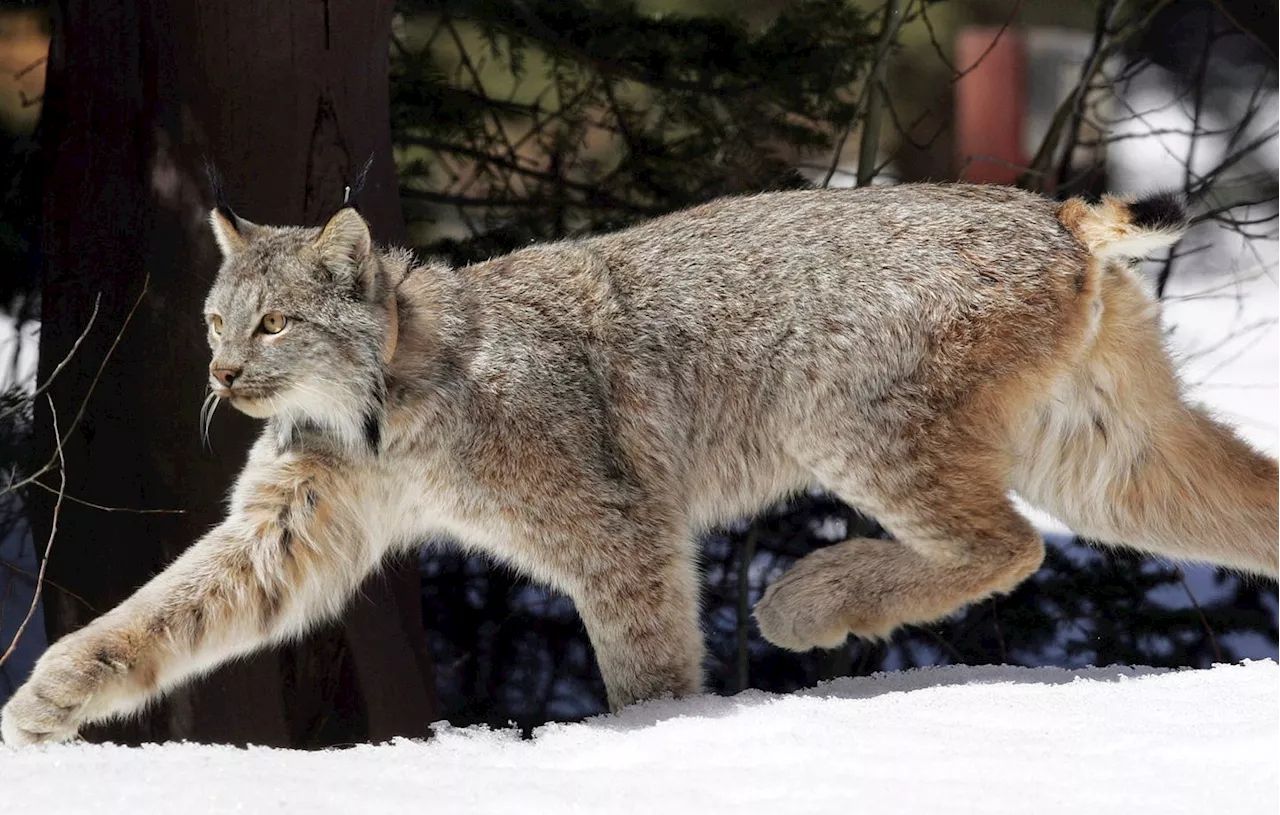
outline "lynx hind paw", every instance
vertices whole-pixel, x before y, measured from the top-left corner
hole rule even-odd
[[[830,599],[812,591],[806,591],[804,586],[793,586],[780,582],[770,585],[754,609],[754,616],[764,638],[778,647],[797,652],[838,647],[845,642],[850,632],[841,621]]]
[[[875,601],[876,593],[870,586],[860,586],[843,565],[847,547],[839,545],[809,553],[768,588],[753,611],[763,637],[776,646],[798,652],[839,647],[852,635],[864,640],[887,639],[902,621],[885,614]]]
[[[12,746],[67,741],[76,738],[80,725],[86,721],[89,704],[99,701],[108,680],[122,672],[123,665],[109,657],[103,648],[76,646],[65,640],[52,648],[40,661],[28,681],[18,689],[0,713],[0,735],[4,744]]]

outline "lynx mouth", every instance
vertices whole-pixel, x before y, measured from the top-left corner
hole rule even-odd
[[[247,415],[257,418],[268,418],[277,411],[271,399],[275,392],[266,389],[242,387],[229,388],[218,386],[213,389],[214,394],[221,399],[230,403],[233,408]]]

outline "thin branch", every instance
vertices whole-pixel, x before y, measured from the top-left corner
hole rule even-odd
[[[425,190],[406,188],[401,190],[401,198],[428,203],[473,208],[534,208],[545,206],[548,202],[538,198],[509,198],[453,195]],[[617,202],[616,208],[639,214],[653,216],[664,214],[661,209]],[[574,200],[573,204],[579,206],[588,206],[589,202]]]
[[[34,615],[40,600],[49,558],[58,527],[58,520],[66,485],[66,473],[62,442],[59,440],[55,451],[59,462],[60,486],[53,513],[50,533],[45,546],[30,605],[24,618],[18,627],[8,647],[0,657],[0,666],[3,666],[15,650],[21,637]],[[46,396],[52,418],[55,439],[61,438],[58,429],[57,414],[51,397]]]
[[[1194,134],[1200,130],[1204,112],[1205,81],[1210,56],[1215,40],[1212,36],[1205,36],[1198,65],[1198,77],[1194,85],[1191,129]],[[1184,164],[1183,187],[1184,192],[1192,186],[1193,166],[1200,139],[1195,134],[1188,139],[1187,154]],[[1157,277],[1155,293],[1157,299],[1162,298],[1172,276],[1174,257],[1171,252],[1167,257]]]
[[[953,74],[949,84],[953,84],[967,75],[980,66],[999,43],[1016,18],[1021,8],[1022,0],[1015,0],[1008,15],[988,45],[972,64],[962,70],[958,70],[955,66],[946,59],[936,38],[935,33],[925,11],[928,2],[922,3],[921,16],[924,21],[929,32],[931,42],[940,59]]]
[[[477,91],[487,100],[492,99],[485,86],[481,77],[483,71],[471,60],[469,52],[455,27],[451,18],[446,18],[443,23],[458,50],[461,64],[466,68]],[[503,122],[492,105],[486,105],[486,109],[492,121],[496,137],[501,141],[507,152],[511,164],[519,164],[519,159],[513,144],[508,136]],[[504,193],[511,194],[509,177]]]
[[[46,577],[42,581],[48,586],[59,591],[80,603],[87,609],[97,615],[104,613],[78,594]],[[34,581],[40,578],[38,573],[30,571],[9,560],[0,558],[0,566],[17,574],[30,578]]]
[[[38,386],[32,395],[33,399],[39,397],[52,383],[78,350],[91,329],[98,315],[101,296],[101,291],[95,297],[93,309],[84,329],[76,340],[68,353],[58,364],[44,383]]]
[[[1259,46],[1274,64],[1277,60],[1277,55],[1267,43],[1250,30],[1241,24],[1237,20],[1220,0],[1209,0],[1222,15],[1236,30]]]
[[[872,76],[867,79],[857,100],[849,120],[837,139],[832,152],[832,156],[821,184],[823,188],[828,187],[842,160],[845,146],[859,119],[864,119],[864,131],[860,153],[859,167],[854,181],[861,187],[862,168],[861,153],[866,143],[866,119],[873,96],[877,93],[876,76],[884,77],[884,62],[887,56],[887,50],[897,29],[888,27],[890,22],[901,24],[900,14],[891,20],[891,6],[896,8],[899,0],[887,0],[885,7],[885,21],[877,47],[873,63]],[[875,164],[874,157],[870,163]],[[876,126],[878,132],[878,120]]]
[[[988,45],[969,66],[959,71],[943,54],[942,49],[925,11],[927,3],[922,3],[919,16],[925,23],[930,35],[931,42],[940,59],[953,74],[947,83],[944,93],[949,93],[955,84],[982,65],[990,54],[1004,37],[1016,19],[1022,4],[1022,0],[1015,0],[1008,15]],[[910,135],[933,111],[941,99],[941,93],[930,105],[909,124],[904,127],[898,117],[895,105],[890,97],[885,96],[886,106],[897,131],[907,143],[916,149],[922,151],[929,149],[947,129],[950,123],[949,119],[940,122],[933,134],[923,142],[917,142]],[[902,149],[900,144],[890,157],[877,170],[877,174],[895,158]]]
[[[1008,660],[1005,641],[1000,623],[999,610],[996,597],[993,596],[990,600],[993,624],[998,646],[1000,659],[1002,664],[1007,664]]]
[[[868,87],[867,105],[861,137],[857,169],[857,185],[862,186],[870,184],[874,178],[879,150],[881,120],[887,92],[885,87],[889,52],[896,38],[902,21],[903,11],[901,0],[887,0],[884,9],[884,20]]]
[[[1131,36],[1145,30],[1155,15],[1173,0],[1157,0],[1138,21],[1127,23],[1122,29],[1116,30],[1115,22],[1126,0],[1112,0],[1099,5],[1093,41],[1076,86],[1057,110],[1046,134],[1030,165],[1030,171],[1018,179],[1018,186],[1043,191],[1050,167],[1070,124],[1072,132],[1078,131],[1078,122],[1087,93],[1093,85],[1093,81],[1107,59],[1120,50]]]
[[[1049,168],[1068,123],[1073,121],[1087,91],[1107,54],[1105,44],[1111,23],[1124,0],[1114,0],[1109,3],[1101,3],[1097,10],[1093,41],[1076,86],[1056,111],[1048,130],[1029,166],[1029,170],[1018,181],[1018,185],[1043,193]]]
[[[1191,591],[1185,579],[1185,574],[1181,567],[1175,566],[1175,573],[1179,582],[1198,615],[1208,637],[1215,661],[1219,663],[1223,662],[1223,655],[1218,643],[1215,633],[1199,603]]]
[[[942,647],[945,652],[955,660],[957,664],[967,664],[968,660],[960,653],[956,647],[945,639],[935,630],[931,627],[927,626],[908,626],[926,633]]]
[[[635,212],[639,214],[650,214],[651,210],[618,198],[595,185],[574,181],[559,175],[512,161],[477,148],[449,143],[428,137],[405,136],[400,139],[405,143],[423,147],[439,152],[446,152],[469,158],[483,164],[488,164],[542,181],[555,183],[582,193],[594,202],[606,206]]]
[[[618,131],[627,145],[629,153],[633,156],[638,154],[636,147],[638,142],[623,114],[621,105],[617,99],[612,87],[611,83],[607,77],[602,77],[602,89],[618,127]]]
[[[53,468],[54,463],[62,454],[62,447],[81,421],[102,374],[113,355],[148,290],[150,275],[148,271],[144,277],[142,288],[108,350],[98,367],[80,404],[74,419],[67,429],[65,436],[58,437],[55,428],[55,437],[57,441],[57,449],[48,462],[28,477],[17,482],[8,485],[0,491],[1,495],[20,488],[35,481]]]
[[[1233,226],[1246,226],[1269,222],[1275,220],[1276,214],[1272,213],[1253,219],[1239,219],[1225,216],[1232,211],[1238,209],[1246,209],[1267,204],[1275,204],[1276,197],[1272,194],[1258,198],[1230,203],[1198,213],[1190,220],[1192,224],[1208,221],[1216,221]]]
[[[738,554],[738,562],[736,640],[736,660],[737,688],[740,693],[749,687],[750,652],[749,647],[749,614],[750,566],[754,559],[758,535],[757,523],[752,523],[748,529],[744,543]]]
[[[858,108],[837,139],[833,149],[831,161],[826,168],[825,175],[821,184],[823,188],[828,187],[832,179],[837,172],[842,159],[845,145],[857,121],[863,102],[866,98],[866,91],[859,102]]]
[[[73,503],[106,512],[121,512],[135,514],[185,514],[188,510],[180,509],[140,509],[103,505],[78,498],[67,493],[64,498]],[[38,480],[34,480],[28,483],[52,494],[57,494],[58,491]]]

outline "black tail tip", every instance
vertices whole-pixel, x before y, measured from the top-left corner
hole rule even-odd
[[[1133,226],[1144,230],[1159,231],[1170,231],[1183,229],[1189,224],[1185,204],[1181,194],[1173,191],[1163,191],[1143,196],[1129,205]]]

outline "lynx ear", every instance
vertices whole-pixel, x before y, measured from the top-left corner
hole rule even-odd
[[[347,207],[340,210],[330,219],[313,245],[320,255],[323,263],[338,277],[354,280],[359,278],[362,265],[372,252],[372,241],[368,226],[362,217],[354,208]]]
[[[221,207],[211,210],[209,217],[209,222],[216,241],[225,259],[228,259],[242,251],[247,247],[250,234],[255,225],[238,217],[228,208]]]

